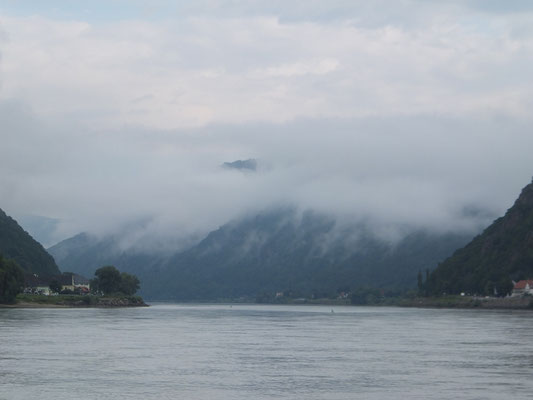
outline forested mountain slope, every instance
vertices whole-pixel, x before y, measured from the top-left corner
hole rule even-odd
[[[299,213],[289,207],[267,211],[231,222],[208,234],[203,240],[186,250],[164,255],[130,250],[120,250],[117,239],[112,237],[97,239],[83,234],[67,240],[49,249],[62,269],[91,276],[98,267],[109,263],[142,279],[141,292],[147,299],[202,300],[256,296],[263,293],[272,294],[281,291],[291,291],[295,296],[330,295],[340,289],[364,287],[405,289],[415,286],[418,271],[430,268],[447,257],[457,248],[468,242],[472,236],[467,234],[442,233],[438,234],[414,229],[397,242],[391,243],[376,236],[369,227],[362,225],[338,226],[335,219],[313,212]]]
[[[7,259],[12,259],[27,272],[45,276],[59,274],[60,272],[52,256],[46,252],[42,245],[35,240],[25,231],[21,228],[15,220],[6,215],[4,211],[0,210],[0,253]]]
[[[435,295],[446,293],[456,293],[465,292],[491,295],[495,293],[502,295],[508,293],[512,288],[512,280],[533,278],[533,182],[524,188],[514,204],[503,217],[497,219],[481,234],[475,238],[463,248],[458,250],[432,273],[426,285],[429,293]]]

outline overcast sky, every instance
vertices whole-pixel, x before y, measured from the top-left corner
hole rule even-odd
[[[205,232],[245,213],[285,203],[336,215],[340,220],[364,219],[385,225],[406,225],[449,230],[471,229],[479,221],[464,217],[464,210],[481,209],[494,216],[503,213],[533,176],[533,79],[533,1],[418,1],[410,0],[370,1],[240,1],[236,0],[172,1],[85,1],[0,1],[0,208],[13,215],[41,215],[61,219],[60,235],[64,236],[83,231],[108,232],[133,220],[146,220],[146,232],[180,235]],[[243,173],[220,168],[222,162],[258,158],[260,167],[256,173]]]

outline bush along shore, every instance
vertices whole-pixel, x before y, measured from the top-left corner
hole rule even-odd
[[[12,304],[0,305],[0,307],[15,308],[42,308],[46,307],[57,308],[85,308],[90,307],[101,308],[124,307],[146,307],[148,306],[140,296],[130,296],[118,294],[113,296],[109,295],[104,296],[92,295],[58,295],[52,296],[32,294],[19,294],[16,298],[16,302]]]

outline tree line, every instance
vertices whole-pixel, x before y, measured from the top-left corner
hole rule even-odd
[[[95,277],[90,282],[91,291],[94,293],[100,293],[105,295],[116,294],[134,295],[140,287],[140,280],[134,275],[123,272],[121,273],[118,269],[113,266],[105,266],[95,270]]]
[[[140,288],[140,280],[134,275],[121,272],[113,266],[105,266],[96,270],[94,278],[90,281],[91,293],[99,295],[126,295],[130,296],[135,294]],[[0,253],[0,304],[10,304],[15,302],[16,296],[24,290],[25,282],[24,271],[15,261],[4,258]],[[61,290],[61,286],[57,280],[52,280],[50,284],[50,289],[58,294]]]
[[[14,261],[6,259],[0,254],[0,303],[10,304],[14,302],[17,294],[22,291],[24,284],[24,272]]]

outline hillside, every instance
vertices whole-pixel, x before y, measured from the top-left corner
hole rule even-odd
[[[334,219],[310,211],[301,215],[292,209],[278,209],[231,222],[212,232],[196,245],[170,256],[118,250],[115,238],[94,239],[87,235],[79,235],[48,249],[63,269],[90,276],[96,268],[106,264],[112,264],[125,271],[137,275],[142,283],[141,294],[149,299],[202,300],[247,296],[252,297],[265,292],[270,294],[289,290],[295,295],[328,295],[342,288],[371,287],[404,289],[415,286],[417,273],[444,259],[471,239],[471,235],[439,234],[415,230],[393,245],[380,239],[364,226],[338,227]]]
[[[13,260],[27,272],[35,273],[39,275],[52,275],[59,274],[60,272],[52,256],[46,252],[42,245],[35,240],[25,231],[21,228],[15,220],[6,215],[4,211],[0,210],[0,252],[5,258]]]
[[[427,283],[427,289],[430,294],[437,295],[444,293],[456,293],[464,292],[491,295],[495,293],[502,295],[508,293],[512,288],[512,280],[518,280],[533,277],[533,183],[529,183],[522,191],[519,197],[514,204],[503,217],[496,220],[480,235],[474,238],[469,244],[455,252],[453,256],[444,261],[431,275]]]
[[[82,233],[65,240],[49,248],[48,251],[54,258],[62,270],[74,272],[86,276],[93,276],[95,271],[100,267],[106,265],[113,265],[122,271],[128,272],[132,272],[141,276],[146,276],[150,277],[150,273],[155,265],[165,261],[165,256],[156,252],[139,252],[134,250],[126,251],[122,250],[117,237],[113,236],[108,236],[100,238],[84,233]]]
[[[196,246],[172,258],[159,270],[159,274],[167,277],[164,285],[158,285],[154,291],[163,298],[190,299],[204,299],[226,297],[255,296],[264,292],[271,294],[281,291],[290,291],[295,296],[327,296],[340,290],[345,291],[359,287],[402,289],[415,285],[417,272],[443,259],[459,246],[469,240],[467,236],[453,235],[437,235],[421,231],[413,232],[394,245],[379,239],[363,226],[336,229],[335,220],[309,212],[299,218],[291,211],[284,210],[261,214],[232,224],[228,224],[213,232]]]

